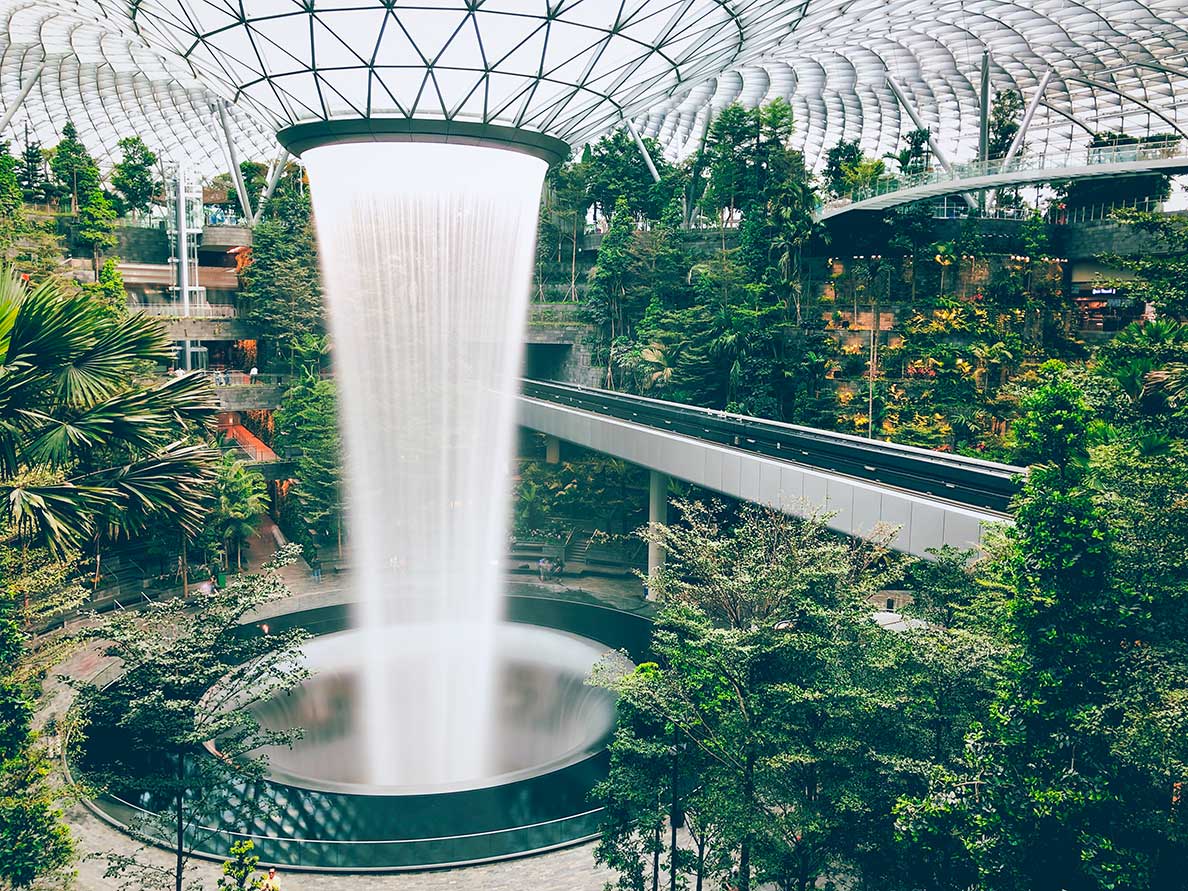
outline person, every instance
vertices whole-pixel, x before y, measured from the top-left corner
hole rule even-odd
[[[252,366],[249,373],[249,384],[255,384],[258,373],[258,369],[256,366]]]
[[[550,561],[545,557],[541,557],[538,563],[538,570],[540,581],[545,582],[550,566]]]
[[[314,581],[320,582],[322,579],[322,566],[320,560],[315,557],[311,563],[312,577]]]
[[[261,886],[261,891],[281,891],[279,881],[277,878],[275,866],[268,869],[267,877]]]

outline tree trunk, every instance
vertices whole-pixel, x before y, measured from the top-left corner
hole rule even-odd
[[[696,874],[695,891],[703,891],[703,883],[706,843],[704,834],[698,839],[697,846],[697,863]]]
[[[651,891],[658,891],[659,885],[660,863],[661,837],[661,822],[657,821],[654,828],[653,845],[653,861],[652,865],[653,869]]]
[[[677,815],[679,803],[679,791],[678,787],[679,779],[679,765],[678,732],[674,723],[673,732],[673,745],[671,783],[671,805],[669,818],[670,826],[670,891],[677,891]]]
[[[751,891],[751,854],[750,831],[744,834],[744,840],[740,846],[738,891]],[[754,789],[753,773],[754,767],[754,753],[748,749],[745,762],[743,784],[743,794],[744,802],[749,806],[753,805]]]
[[[97,593],[101,579],[101,561],[100,540],[98,535],[96,535],[95,542],[95,566],[93,580],[93,591]]]
[[[183,891],[184,863],[184,756],[178,755],[178,786],[176,798],[176,810],[175,891]]]
[[[183,599],[188,598],[189,594],[188,573],[188,558],[186,546],[186,538],[183,532],[181,535],[181,552],[180,556],[183,592]]]
[[[576,262],[577,246],[579,234],[579,214],[575,209],[574,216],[574,221],[571,257],[571,268],[570,299],[576,302],[578,299],[576,288]]]

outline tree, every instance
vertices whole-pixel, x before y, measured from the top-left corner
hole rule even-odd
[[[166,844],[174,849],[174,866],[168,872],[123,855],[109,857],[109,874],[131,874],[143,883],[159,885],[164,877],[176,891],[183,889],[191,853],[191,833],[209,813],[232,807],[249,827],[252,814],[243,787],[265,775],[266,761],[256,751],[263,746],[289,744],[300,732],[298,728],[276,731],[262,728],[251,707],[295,688],[307,676],[298,650],[306,635],[299,629],[266,634],[243,624],[252,610],[290,594],[274,570],[295,558],[295,547],[280,551],[260,575],[238,575],[219,591],[199,594],[190,603],[179,599],[156,601],[144,611],[118,613],[92,635],[105,643],[107,655],[121,659],[123,673],[118,683],[107,686],[82,685],[78,700],[80,720],[90,735],[78,757],[85,780],[122,797],[142,795],[149,808],[131,828],[140,841]],[[217,746],[219,758],[202,748],[208,741]]]
[[[664,159],[658,143],[646,136],[643,141],[661,177],[660,184],[654,181],[634,140],[626,129],[619,129],[597,141],[583,162],[587,185],[587,205],[592,202],[604,216],[612,216],[617,210],[620,202],[625,202],[628,214],[656,219],[675,194],[673,182],[676,172]]]
[[[231,859],[225,862],[222,867],[223,876],[218,880],[217,891],[261,891],[264,886],[264,878],[256,873],[260,857],[252,853],[255,845],[251,840],[246,839],[233,843],[230,849]]]
[[[827,190],[836,197],[843,197],[849,193],[849,172],[862,160],[863,155],[859,141],[841,139],[838,144],[826,152],[826,162],[822,173]]]
[[[122,199],[123,211],[146,212],[158,187],[153,176],[153,168],[157,161],[157,157],[138,135],[121,139],[118,144],[122,154],[121,159],[112,169],[111,184]]]
[[[1137,277],[1135,281],[1126,283],[1127,293],[1137,302],[1151,303],[1160,313],[1177,318],[1188,317],[1188,222],[1179,216],[1129,210],[1119,210],[1112,215],[1116,221],[1151,239],[1151,248],[1138,253],[1126,255],[1108,255],[1102,258],[1104,263],[1129,271]]]
[[[242,272],[240,300],[248,318],[260,328],[261,341],[269,347],[261,358],[261,366],[296,373],[302,337],[308,334],[324,335],[324,314],[315,240],[308,195],[294,190],[284,190],[277,193],[268,204],[264,218],[253,230],[253,243],[250,263]]]
[[[77,237],[80,243],[90,248],[92,253],[93,270],[97,280],[99,275],[99,257],[102,252],[115,246],[117,242],[114,230],[117,216],[115,209],[101,191],[96,189],[87,193],[78,211],[79,226],[77,232]]]
[[[668,563],[649,580],[662,602],[651,643],[656,659],[612,683],[629,708],[612,747],[611,778],[604,790],[613,804],[637,816],[634,843],[622,817],[612,811],[599,852],[606,863],[653,849],[656,821],[664,819],[664,803],[647,797],[660,786],[660,747],[684,744],[696,753],[685,767],[696,772],[687,782],[701,791],[680,803],[703,837],[716,839],[710,861],[720,854],[736,888],[747,891],[756,880],[805,891],[825,877],[847,872],[868,833],[890,832],[892,799],[872,794],[887,784],[867,750],[867,740],[894,738],[893,726],[879,721],[896,700],[876,665],[894,665],[899,639],[869,621],[866,598],[898,575],[881,539],[854,549],[829,533],[820,519],[796,520],[755,506],[742,506],[729,526],[705,505],[679,501],[680,523],[651,527],[642,535],[667,549]],[[633,791],[620,785],[619,776],[639,778],[641,770],[652,777]],[[704,849],[685,861],[705,865]],[[622,886],[639,888],[638,874]]]
[[[146,383],[138,378],[144,363],[168,362],[173,347],[159,321],[142,316],[113,317],[87,295],[69,295],[53,280],[30,289],[10,270],[0,270],[0,521],[26,544],[45,542],[58,555],[88,542],[137,532],[154,523],[175,524],[195,534],[205,514],[206,489],[213,478],[217,452],[187,442],[188,437],[203,430],[218,408],[210,383],[197,376],[176,377],[160,383]]]
[[[60,872],[73,861],[73,843],[57,804],[55,790],[49,783],[50,757],[37,743],[37,734],[31,729],[33,692],[29,681],[20,677],[19,664],[23,651],[23,636],[15,619],[12,603],[0,610],[0,853],[0,885],[14,889],[28,888],[39,878]]]
[[[1024,101],[1021,93],[1015,90],[1003,90],[995,93],[991,106],[989,123],[988,160],[994,160],[1004,158],[1013,140],[1018,133],[1024,108]],[[1025,149],[1021,146],[1020,153]]]
[[[337,415],[336,387],[333,381],[306,373],[283,397],[281,406],[275,417],[276,446],[283,454],[295,456],[295,483],[282,509],[281,518],[288,535],[313,547],[333,540],[341,558],[343,513],[342,496],[341,444]]]
[[[216,502],[204,526],[203,535],[212,542],[222,545],[225,567],[229,568],[231,552],[235,553],[235,569],[242,570],[242,545],[255,531],[268,507],[267,485],[259,473],[249,468],[245,462],[229,454],[223,456],[213,488]]]
[[[26,130],[25,146],[18,159],[16,169],[24,200],[30,203],[45,203],[50,199],[53,187],[48,178],[45,154],[40,143],[30,139]]]
[[[119,257],[107,257],[100,268],[96,282],[82,285],[84,292],[90,294],[108,312],[114,316],[126,315],[128,308],[128,298],[122,274],[119,269]]]
[[[1054,465],[1060,471],[1083,460],[1086,454],[1086,436],[1092,416],[1083,394],[1077,386],[1065,376],[1066,365],[1056,360],[1050,360],[1040,367],[1041,385],[1020,400],[1020,408],[1023,413],[1014,426],[1014,461],[1021,464],[1042,463]]]
[[[54,149],[50,162],[50,167],[57,187],[61,190],[61,194],[71,196],[71,212],[78,212],[81,199],[100,188],[100,179],[98,166],[78,137],[78,132],[72,122],[67,121],[63,128],[61,140]]]

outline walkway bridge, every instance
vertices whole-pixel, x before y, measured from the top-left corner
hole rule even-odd
[[[1188,139],[1175,139],[1091,148],[1065,154],[1047,154],[951,165],[948,169],[939,167],[917,174],[885,176],[847,196],[825,204],[820,211],[820,219],[827,219],[852,211],[868,210],[875,211],[950,194],[1065,180],[1160,173],[1188,173]]]
[[[668,476],[742,500],[767,505],[793,515],[829,512],[829,527],[856,536],[869,535],[879,523],[899,527],[893,547],[916,556],[948,544],[962,549],[979,545],[988,526],[1009,521],[1010,502],[1026,469],[1002,464],[636,396],[552,382],[524,381],[519,410],[522,426],[651,469],[651,520],[664,522]]]

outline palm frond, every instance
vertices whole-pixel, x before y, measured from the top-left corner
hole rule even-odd
[[[114,493],[109,509],[101,513],[106,533],[111,537],[128,536],[145,530],[151,524],[161,523],[178,526],[189,535],[198,535],[212,498],[212,489],[221,457],[217,449],[178,441],[170,444],[154,454],[126,464],[90,473],[76,480]]]
[[[77,549],[92,536],[94,528],[93,516],[107,506],[115,493],[101,486],[79,486],[69,482],[48,484],[0,484],[0,520],[14,528],[19,536],[26,540],[45,544],[57,557]]]
[[[54,376],[58,399],[67,405],[82,406],[108,397],[126,385],[128,377],[138,363],[147,361],[167,363],[172,354],[172,346],[161,320],[136,314],[106,321],[97,328],[95,340],[89,348],[73,357],[59,368]]]

